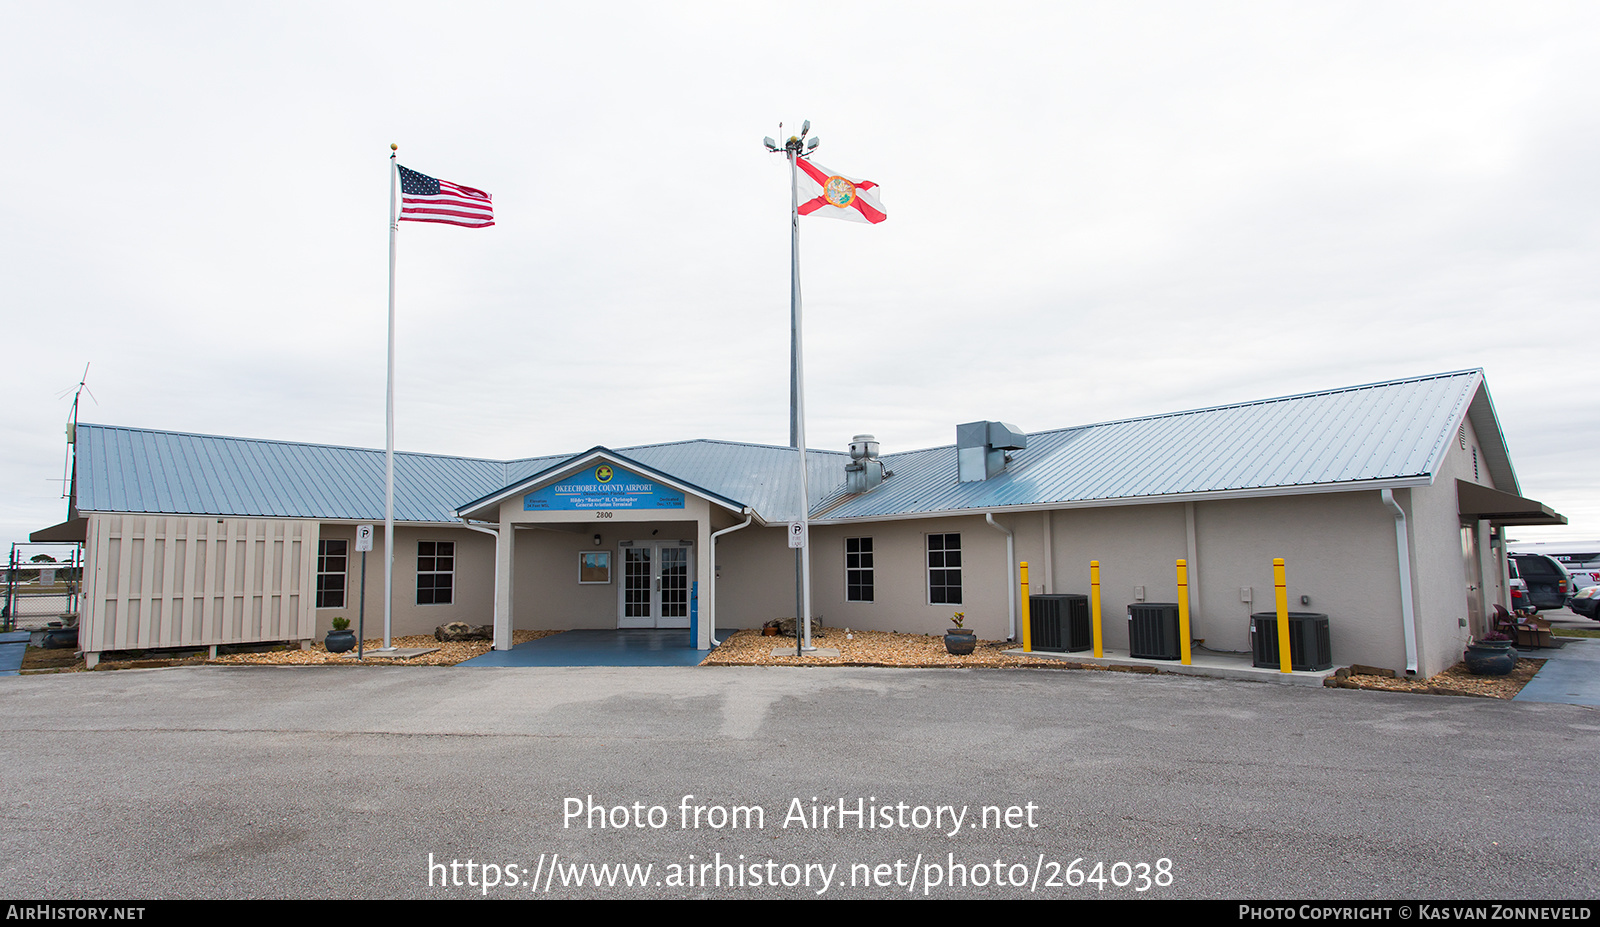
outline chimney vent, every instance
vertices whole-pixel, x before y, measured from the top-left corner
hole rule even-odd
[[[860,434],[853,437],[849,445],[850,463],[846,465],[846,493],[860,493],[868,491],[880,484],[884,478],[890,475],[878,458],[879,442],[871,434]]]

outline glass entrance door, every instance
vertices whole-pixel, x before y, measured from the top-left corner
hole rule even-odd
[[[687,628],[689,624],[691,578],[693,574],[692,548],[677,541],[647,540],[622,544],[622,581],[619,588],[619,628]]]

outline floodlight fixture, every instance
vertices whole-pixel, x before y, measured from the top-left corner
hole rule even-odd
[[[772,137],[765,137],[763,141],[767,149],[771,151],[776,151],[780,149]]]
[[[807,143],[806,147],[808,151],[816,150],[820,142],[820,137],[811,137]]]
[[[801,137],[804,138],[809,131],[810,127],[809,119],[803,121],[801,132]]]

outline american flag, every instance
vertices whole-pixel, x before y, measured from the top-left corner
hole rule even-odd
[[[443,223],[474,228],[494,226],[491,196],[484,191],[440,180],[398,165],[403,202],[398,220]]]

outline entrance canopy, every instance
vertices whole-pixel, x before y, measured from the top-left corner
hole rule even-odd
[[[507,520],[542,521],[549,517],[519,516],[511,513],[549,513],[559,519],[577,520],[583,512],[653,513],[653,517],[671,517],[674,512],[684,512],[690,494],[739,514],[750,514],[749,508],[743,503],[685,481],[603,447],[598,446],[458,508],[455,513],[460,518],[500,522]],[[521,505],[506,505],[520,495]]]
[[[1462,516],[1490,522],[1499,525],[1566,525],[1568,519],[1535,500],[1457,479],[1458,511]]]

